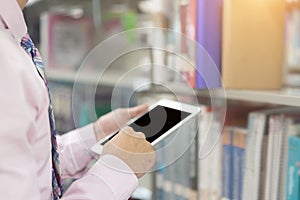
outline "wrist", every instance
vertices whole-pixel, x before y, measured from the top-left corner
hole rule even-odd
[[[107,155],[99,158],[99,159],[89,172],[92,175],[100,178],[102,182],[104,181],[109,188],[119,188],[116,190],[111,191],[114,193],[115,197],[114,199],[127,199],[129,198],[131,193],[137,188],[138,184],[138,180],[134,173],[133,172],[128,166],[128,165],[118,158],[112,155]]]

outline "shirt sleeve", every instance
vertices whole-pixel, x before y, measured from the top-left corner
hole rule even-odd
[[[73,183],[63,196],[61,200],[72,200],[76,199],[95,200],[103,199],[108,200],[114,200],[112,199],[121,200],[127,200],[130,196],[133,191],[137,188],[138,182],[136,175],[132,171],[123,161],[116,157],[111,155],[105,155],[99,159],[96,163],[84,176]]]
[[[96,156],[90,151],[90,147],[96,143],[96,139],[94,134],[93,123],[82,128],[70,132],[57,138],[61,149],[60,152],[61,152],[60,156],[63,174],[63,178],[70,177],[80,178],[73,183],[63,196],[62,200],[85,199],[85,200],[108,199],[127,200],[132,192],[135,190],[138,184],[137,177],[128,166],[127,164],[117,157],[110,155],[103,156],[98,160],[88,172],[86,172],[87,166]]]
[[[93,159],[97,158],[97,155],[93,154],[90,149],[92,145],[96,144],[96,140],[93,128],[93,124],[90,124],[84,127],[74,130],[65,134],[61,136],[57,136],[58,143],[60,152],[60,158],[62,173],[62,178],[80,178],[86,171],[88,165]]]

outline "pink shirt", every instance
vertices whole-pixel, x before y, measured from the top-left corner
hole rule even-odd
[[[1,125],[0,130],[0,195],[1,199],[10,200],[21,200],[25,199],[36,200],[51,200],[51,194],[52,190],[51,181],[51,149],[50,132],[48,114],[48,96],[46,88],[42,80],[39,76],[32,61],[20,45],[21,38],[26,34],[27,28],[20,8],[15,0],[1,0],[0,13],[0,89],[1,93],[0,102],[0,121]],[[85,127],[68,133],[58,138],[59,147],[62,172],[62,177],[75,177],[79,179],[71,185],[62,198],[63,200],[76,199],[94,200],[127,199],[137,186],[138,182],[136,177],[127,165],[118,158],[111,155],[107,155],[100,158],[90,170],[86,171],[87,164],[94,158],[89,149],[96,141],[92,124]],[[115,170],[116,168],[121,169],[128,173]]]

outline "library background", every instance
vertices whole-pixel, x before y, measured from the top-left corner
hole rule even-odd
[[[184,146],[188,146],[181,156],[172,163],[144,176],[140,181],[140,186],[132,197],[136,199],[153,199],[157,200],[182,199],[217,199],[272,200],[277,199],[300,200],[300,42],[300,2],[295,0],[105,0],[31,0],[24,11],[28,24],[29,32],[35,43],[39,45],[46,65],[46,74],[50,85],[58,132],[62,134],[76,127],[81,127],[94,120],[94,112],[98,117],[116,108],[132,106],[143,102],[152,103],[162,98],[176,99],[191,104],[200,104],[202,111],[197,120],[198,130],[194,123],[185,128],[186,135],[177,144],[173,144],[175,149]],[[130,47],[145,47],[132,49],[114,60],[99,75],[99,68],[104,66],[95,64],[93,68],[81,71],[82,64],[90,51],[102,41],[109,40],[112,49],[121,44],[113,36],[118,33],[122,33]],[[158,153],[158,165],[164,161],[174,152],[163,152]],[[94,93],[92,108],[89,100],[91,93]],[[107,55],[99,55],[99,64],[103,58]],[[203,50],[210,56],[204,56]],[[161,145],[169,141],[168,137]]]

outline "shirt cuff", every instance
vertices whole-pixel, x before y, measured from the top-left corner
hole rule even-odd
[[[62,166],[64,166],[63,173],[66,177],[71,176],[73,177],[76,173],[79,173],[75,176],[81,177],[82,174],[79,172],[85,169],[90,162],[95,158],[98,158],[98,155],[94,154],[90,149],[96,142],[96,138],[94,133],[93,124],[90,124],[82,128],[74,130],[57,138],[60,149]]]
[[[92,123],[88,125],[78,129],[77,128],[78,138],[86,150],[90,151],[91,153],[90,149],[97,141],[94,131],[93,125]]]
[[[134,192],[138,185],[138,180],[136,176],[129,166],[127,164],[117,157],[112,155],[103,155],[97,162],[94,166],[90,169],[89,174],[97,177],[103,181],[105,183],[106,183],[109,188],[114,195],[115,199],[128,199],[133,192]]]

